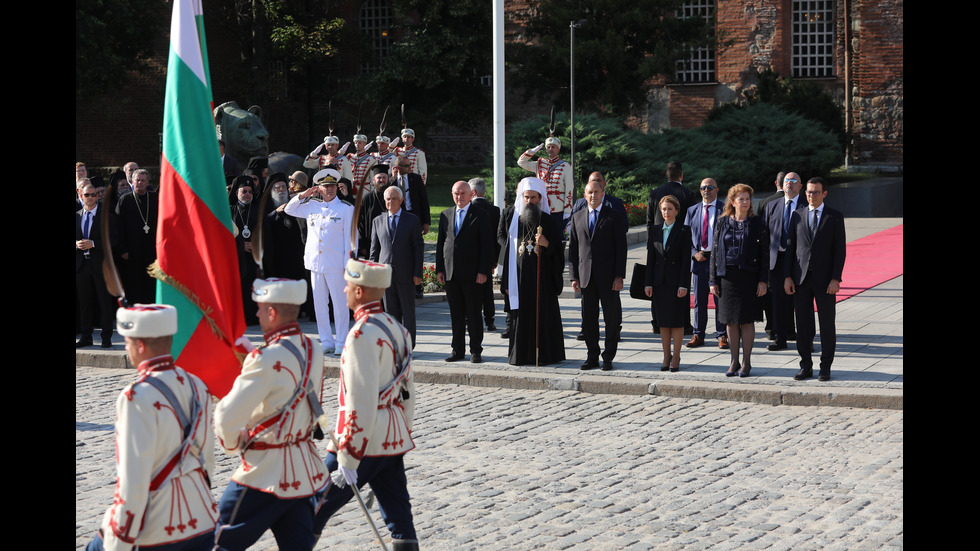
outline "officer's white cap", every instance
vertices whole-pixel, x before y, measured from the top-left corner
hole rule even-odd
[[[337,185],[341,177],[340,172],[334,169],[326,168],[316,172],[313,178],[313,185]]]
[[[392,267],[387,264],[377,263],[365,260],[349,259],[347,263],[345,274],[345,280],[360,286],[367,287],[385,289],[389,287],[391,283]]]
[[[353,141],[356,142],[365,142],[365,144],[368,140],[368,138],[366,135],[362,134],[355,134],[353,137]]]
[[[324,143],[327,144],[339,144],[340,142],[338,137],[336,136],[329,135],[324,138]]]
[[[389,137],[381,135],[378,135],[375,140],[378,143],[389,143],[392,141]]]
[[[548,145],[555,145],[559,147],[560,148],[561,147],[561,143],[559,139],[555,137],[551,136],[546,139],[545,143],[546,147]]]
[[[253,280],[251,299],[257,303],[295,304],[300,305],[305,304],[307,297],[307,284],[305,280],[299,280],[280,278],[270,278],[268,279],[257,279]]]
[[[415,131],[409,128],[405,128],[401,130],[401,137],[410,136],[414,138],[415,136]]]
[[[117,329],[121,336],[134,338],[150,338],[172,336],[177,332],[177,311],[173,306],[157,304],[137,304],[130,307],[117,309],[116,313]]]

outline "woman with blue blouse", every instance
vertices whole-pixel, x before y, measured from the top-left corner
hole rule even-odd
[[[680,203],[673,195],[665,195],[658,206],[664,219],[663,224],[654,225],[648,237],[645,295],[653,298],[652,310],[660,330],[664,357],[661,371],[679,372],[680,353],[685,323],[690,306],[688,296],[691,280],[691,229],[679,221]]]

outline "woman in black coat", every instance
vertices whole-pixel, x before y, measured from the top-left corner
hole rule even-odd
[[[669,195],[662,198],[658,206],[665,222],[654,226],[647,241],[647,266],[645,288],[646,295],[653,298],[652,310],[660,329],[664,357],[661,371],[678,372],[680,362],[680,352],[689,304],[688,293],[691,281],[691,229],[679,221],[680,203],[676,197]]]
[[[718,320],[725,324],[731,350],[731,364],[725,376],[749,377],[751,369],[751,355],[755,334],[755,315],[758,299],[767,293],[769,258],[769,236],[767,227],[760,217],[755,216],[752,207],[752,188],[744,184],[737,184],[730,189],[722,217],[718,219],[714,231],[714,247],[710,258],[709,283],[711,292],[718,297],[716,315]],[[740,347],[743,353],[742,361],[740,366],[738,354]]]

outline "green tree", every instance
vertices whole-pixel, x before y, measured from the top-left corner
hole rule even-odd
[[[586,23],[575,31],[576,104],[581,107],[623,115],[633,106],[646,104],[646,80],[657,75],[673,75],[676,60],[687,57],[692,48],[711,46],[720,51],[728,44],[715,35],[713,21],[702,18],[678,19],[673,15],[683,0],[649,0],[642,2],[631,0],[541,0],[523,21],[527,34],[508,47],[508,64],[516,70],[528,96],[536,96],[548,102],[567,104],[569,100],[569,54],[570,22],[584,19]]]
[[[350,102],[366,101],[394,105],[405,104],[410,126],[429,127],[437,120],[469,128],[489,120],[491,107],[489,80],[482,79],[491,73],[491,3],[484,0],[402,0],[392,2],[395,16],[391,34],[394,38],[388,56],[373,74],[352,76],[349,83],[341,88]]]
[[[123,84],[127,71],[141,69],[141,61],[148,59],[154,53],[150,46],[163,31],[165,23],[169,21],[167,5],[159,0],[76,0],[76,96],[81,99],[93,98]]]

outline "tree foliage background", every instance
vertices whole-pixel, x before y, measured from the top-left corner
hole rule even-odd
[[[121,85],[128,70],[139,70],[141,61],[149,58],[153,53],[151,37],[162,32],[169,20],[161,17],[162,0],[76,0],[76,47],[75,52],[76,96],[81,99],[95,97]]]
[[[723,37],[715,37],[713,21],[702,18],[681,19],[673,16],[683,0],[543,0],[538,2],[524,22],[526,41],[508,45],[508,63],[518,74],[527,94],[561,105],[569,104],[569,76],[570,22],[584,19],[586,23],[575,31],[576,102],[578,107],[622,116],[629,113],[630,107],[646,105],[644,81],[658,75],[673,75],[676,60],[687,57],[692,48],[712,46],[719,52],[728,44]]]

